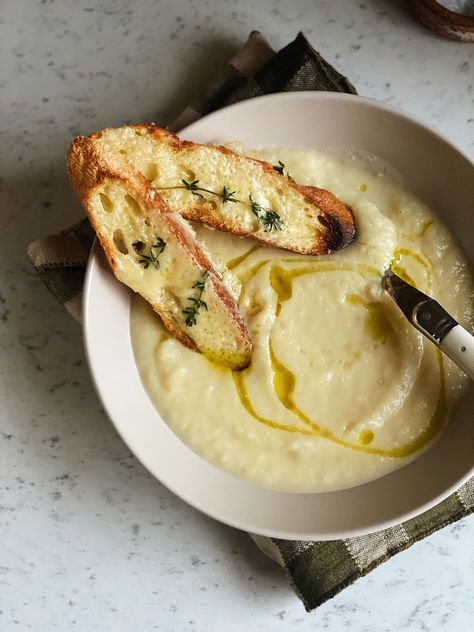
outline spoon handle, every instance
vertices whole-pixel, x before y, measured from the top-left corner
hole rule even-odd
[[[454,361],[470,378],[474,380],[474,337],[465,329],[461,325],[457,325],[445,336],[439,345],[440,349]]]

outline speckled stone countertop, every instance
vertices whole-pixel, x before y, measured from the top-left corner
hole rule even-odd
[[[101,410],[85,365],[80,329],[45,290],[24,255],[27,242],[72,223],[81,213],[66,180],[64,157],[71,136],[126,121],[154,120],[165,124],[201,87],[252,29],[259,29],[279,48],[303,29],[316,48],[351,79],[361,94],[401,106],[429,122],[474,155],[474,46],[439,39],[417,23],[401,3],[381,0],[222,1],[150,0],[68,0],[3,0],[1,16],[2,226],[0,278],[0,442],[0,630],[163,631],[338,631],[350,626],[351,632],[400,630],[467,631],[473,615],[474,520],[458,522],[396,557],[308,616],[280,570],[260,553],[245,534],[219,524],[187,506],[153,479],[128,451]]]

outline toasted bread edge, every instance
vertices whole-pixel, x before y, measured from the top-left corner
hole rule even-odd
[[[97,147],[95,140],[100,132],[88,137],[78,137],[72,141],[67,157],[68,171],[73,189],[81,202],[98,237],[112,270],[116,274],[114,255],[115,247],[110,244],[109,240],[103,233],[90,203],[91,192],[98,186],[108,180],[118,180],[124,182],[143,203],[149,209],[160,214],[162,221],[167,222],[169,228],[194,259],[199,267],[208,270],[215,291],[229,315],[238,328],[242,341],[246,348],[247,364],[237,368],[245,368],[250,361],[252,345],[248,331],[236,304],[223,284],[213,263],[202,250],[189,231],[179,222],[180,217],[173,213],[155,190],[151,188],[143,175],[124,164],[115,164],[112,152],[105,157],[102,148]],[[198,350],[194,341],[168,317],[167,313],[157,304],[152,304],[154,311],[159,315],[168,331],[186,346],[196,351]]]

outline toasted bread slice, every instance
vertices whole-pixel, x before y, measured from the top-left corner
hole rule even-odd
[[[124,155],[133,166],[140,171],[171,209],[181,214],[184,218],[200,222],[217,229],[252,238],[269,245],[303,254],[322,255],[341,249],[353,240],[356,231],[351,209],[328,191],[294,183],[274,169],[269,163],[242,155],[222,146],[202,145],[181,140],[170,132],[151,124],[106,129],[90,137]]]
[[[148,301],[161,318],[169,332],[187,346],[204,354],[211,360],[235,369],[242,369],[250,363],[251,341],[235,301],[224,284],[216,266],[208,254],[198,244],[188,223],[170,209],[139,172],[132,168],[120,154],[91,138],[79,137],[73,141],[68,154],[68,165],[71,182],[89,217],[116,277]]]

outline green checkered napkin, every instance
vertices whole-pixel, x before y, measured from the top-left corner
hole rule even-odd
[[[259,548],[287,570],[293,587],[309,612],[389,558],[439,529],[474,512],[474,479],[471,480],[439,505],[415,518],[394,527],[368,535],[342,540],[314,542],[287,541],[252,535]],[[177,131],[204,115],[226,105],[265,94],[285,91],[316,90],[355,93],[355,88],[317,53],[302,34],[276,54],[259,32],[253,32],[244,47],[238,51],[208,91],[178,116],[170,128]],[[78,321],[81,316],[81,295],[87,258],[95,235],[86,219],[69,229],[31,244],[28,251],[36,270],[50,290]]]

